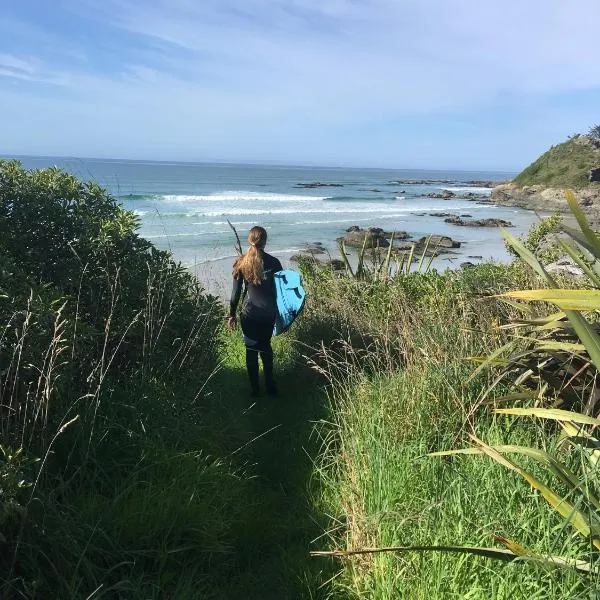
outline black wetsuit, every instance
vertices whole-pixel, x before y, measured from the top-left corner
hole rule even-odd
[[[246,348],[246,364],[253,392],[258,392],[259,385],[258,366],[258,359],[259,353],[262,360],[267,391],[271,393],[275,392],[273,377],[273,354],[271,346],[271,339],[276,317],[276,301],[273,274],[283,269],[279,259],[263,252],[263,261],[264,277],[259,286],[245,281],[242,277],[234,278],[233,287],[230,303],[230,316],[235,316],[244,284],[247,288],[243,301],[240,321]]]

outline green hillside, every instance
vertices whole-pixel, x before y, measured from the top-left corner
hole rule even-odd
[[[513,182],[521,186],[542,185],[550,187],[568,187],[577,188],[586,187],[591,185],[600,187],[599,183],[589,183],[589,170],[595,168],[600,168],[600,143],[588,136],[582,135],[574,137],[563,143],[553,147],[541,156],[517,176]]]

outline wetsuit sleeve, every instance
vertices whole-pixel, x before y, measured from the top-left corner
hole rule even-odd
[[[238,278],[234,278],[233,283],[233,287],[231,296],[230,301],[230,311],[229,315],[232,317],[235,316],[237,308],[240,298],[242,290],[243,284],[243,276]]]
[[[281,262],[280,263],[279,259],[275,258],[275,261],[276,265],[274,271],[277,272],[283,270],[283,268]]]

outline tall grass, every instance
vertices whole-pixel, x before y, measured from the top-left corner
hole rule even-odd
[[[323,427],[324,453],[317,472],[323,485],[322,504],[332,516],[329,549],[348,551],[395,546],[494,546],[494,535],[513,536],[535,551],[573,557],[577,550],[556,532],[562,523],[513,473],[476,457],[435,459],[424,456],[441,448],[456,448],[467,444],[469,432],[491,443],[531,445],[541,436],[535,424],[512,425],[505,417],[492,416],[481,404],[485,390],[495,381],[488,370],[471,377],[475,366],[469,358],[489,354],[507,341],[507,332],[496,328],[498,323],[518,315],[515,309],[487,296],[534,283],[521,267],[484,266],[466,271],[418,274],[397,278],[392,282],[354,282],[324,274],[307,285],[323,298],[325,307],[310,305],[311,319],[330,332],[312,361],[330,380],[329,394],[333,425]],[[484,557],[394,552],[352,555],[341,559],[337,588],[352,597],[387,598],[585,598],[599,584],[574,572],[520,564],[498,564]],[[527,467],[542,478],[541,468],[527,461]],[[557,443],[553,438],[545,437],[545,448]]]

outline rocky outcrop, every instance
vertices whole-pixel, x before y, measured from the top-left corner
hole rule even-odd
[[[441,192],[433,192],[425,194],[424,197],[430,198],[441,199],[448,199],[455,198],[456,194],[453,192],[449,190],[444,190]]]
[[[589,181],[592,182],[600,182],[600,166],[599,168],[595,168],[590,170],[589,173]]]
[[[569,257],[564,257],[546,266],[546,270],[551,273],[559,273],[579,277],[585,274],[583,270]]]
[[[448,179],[423,179],[419,180],[411,179],[406,180],[395,180],[387,182],[390,185],[403,185],[407,184],[414,185],[453,185],[459,184],[463,185],[466,184],[474,187],[491,188],[498,184],[497,182],[486,180],[479,180],[459,181]]]
[[[330,268],[335,271],[341,271],[346,269],[345,264],[342,260],[338,259],[319,260],[312,254],[301,253],[290,256],[290,262],[297,263],[301,263],[321,266]]]
[[[364,244],[365,248],[383,247],[389,247],[389,242],[386,236],[379,232],[371,230],[360,230],[348,231],[341,240],[343,241],[346,246],[351,247],[362,248]]]
[[[447,236],[435,235],[423,237],[419,240],[419,244],[423,245],[427,244],[429,238],[429,245],[434,247],[445,248],[459,248],[461,245],[461,243]]]
[[[296,184],[296,187],[305,188],[309,188],[309,189],[313,188],[330,187],[343,187],[343,184],[335,183],[324,183],[316,181],[317,182],[301,183]]]
[[[373,227],[366,229],[362,229],[357,226],[351,226],[346,231],[345,235],[339,239],[343,241],[346,246],[362,248],[364,244],[366,248],[383,247],[389,247],[390,243],[389,241],[392,236],[392,232],[385,231],[381,228]],[[402,231],[393,233],[395,240],[404,240],[409,238],[410,236],[407,232]]]
[[[514,227],[511,222],[500,219],[493,218],[470,220],[463,220],[463,218],[457,216],[453,216],[445,219],[445,222],[451,224],[459,226],[478,227]]]
[[[513,183],[498,185],[492,190],[491,201],[499,205],[520,207],[527,209],[548,212],[568,212],[569,208],[564,193],[564,189],[550,188],[539,185],[521,187]],[[597,213],[600,217],[600,188],[585,188],[573,191],[584,209],[590,213]]]
[[[456,254],[452,249],[460,247],[461,243],[454,240],[446,236],[432,235],[431,236],[423,237],[416,242],[400,244],[395,248],[397,254],[405,256],[411,252],[417,257],[423,254],[428,257],[435,257],[446,254]]]

